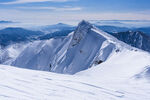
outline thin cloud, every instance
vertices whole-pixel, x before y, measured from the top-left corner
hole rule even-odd
[[[79,11],[83,9],[80,7],[18,7],[18,9],[31,10],[47,10],[60,11]]]
[[[120,13],[102,13],[96,12],[98,13],[93,12],[93,13],[91,12],[87,13],[89,12],[76,11],[78,12],[70,11],[66,12],[68,11],[61,12],[43,11],[38,10],[36,11],[27,11],[15,9],[0,9],[1,14],[0,16],[0,20],[12,20],[18,22],[29,23],[29,24],[31,23],[35,25],[44,25],[52,23],[57,23],[61,22],[77,24],[77,22],[83,19],[88,20],[150,20],[150,13],[143,13],[145,14],[135,12],[125,13],[124,12]]]
[[[17,0],[15,1],[2,3],[0,4],[17,4],[28,3],[41,2],[48,2],[46,1],[53,2],[66,2],[71,0]]]

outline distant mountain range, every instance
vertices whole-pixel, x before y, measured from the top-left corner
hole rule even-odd
[[[42,27],[42,30],[45,31],[53,31],[66,30],[71,29],[69,30],[76,29],[72,26],[67,24],[60,23],[53,25],[49,25]]]
[[[21,42],[30,41],[36,37],[37,36],[44,34],[45,33],[43,33],[39,31],[34,31],[28,30],[21,28],[5,28],[7,29],[0,30],[0,45],[5,47],[6,46],[10,44],[15,43]]]
[[[140,31],[143,32],[148,35],[150,36],[150,27],[143,27],[141,28],[136,28],[132,30],[136,31]]]
[[[130,28],[124,27],[110,26],[101,26],[97,25],[98,28],[102,30],[111,34],[112,33],[124,32],[131,31],[139,31],[144,33],[145,34],[150,36],[150,27],[146,27],[136,28]]]
[[[53,38],[56,38],[62,36],[66,36],[74,30],[60,30],[62,31],[58,31],[47,34],[37,37],[39,38],[36,39],[45,40]]]
[[[41,31],[45,33],[45,34],[50,33],[52,33],[58,31],[71,30],[73,30],[77,27],[74,26],[62,23],[57,23],[59,24],[50,25],[42,26],[32,27],[28,29],[36,31]]]
[[[90,22],[94,24],[103,26],[104,25],[111,26],[126,27],[130,28],[137,27],[135,28],[140,27],[146,27],[150,26],[150,20],[91,20]]]
[[[123,32],[130,30],[129,28],[124,27],[110,26],[105,26],[107,25],[102,26],[96,25],[96,27],[106,32],[112,33]]]
[[[144,32],[136,31],[128,31],[126,32],[121,32],[113,34],[113,36],[114,36],[118,39],[130,45],[143,50],[150,52],[150,36],[147,36],[149,35],[142,33]]]
[[[16,23],[12,21],[6,21],[2,20],[1,22],[0,20],[0,24],[7,23]]]
[[[115,26],[97,26],[98,28],[104,31],[109,33],[110,34],[114,36],[118,39],[130,45],[143,50],[150,52],[150,44],[149,46],[150,42],[150,27],[134,28],[119,27]]]

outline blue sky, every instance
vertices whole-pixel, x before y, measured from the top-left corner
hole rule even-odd
[[[150,0],[0,0],[0,12],[1,12],[0,16],[0,20],[9,20],[22,22],[33,23],[56,23],[62,21],[60,22],[78,21],[83,19],[88,20],[137,20],[150,20],[150,8],[149,3],[150,5]]]

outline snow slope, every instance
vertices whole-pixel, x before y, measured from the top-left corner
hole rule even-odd
[[[52,39],[44,41],[37,41],[32,43],[26,48],[25,49],[17,58],[13,63],[12,61],[12,65],[21,67],[26,68],[38,70],[42,70],[49,71],[50,69],[49,70],[50,61],[54,59],[55,55],[60,52],[61,52],[61,54],[63,53],[68,46],[69,44],[70,39],[71,41],[71,35],[66,38],[62,37],[63,38]]]
[[[87,69],[91,67],[98,62],[102,62],[106,61],[108,57],[116,51],[120,51],[122,48],[127,48],[129,47],[112,36],[98,29],[89,23],[85,21],[82,21],[78,26],[76,30],[69,35],[70,36],[64,37],[55,38],[45,41],[38,41],[34,42],[30,45],[21,53],[11,65],[19,67],[28,68],[38,70],[52,71],[53,72],[62,73],[73,74],[80,71]]]
[[[128,50],[126,49],[121,52],[117,53],[116,54],[111,56],[107,61],[99,65],[93,67],[89,69],[78,73],[73,75],[69,75],[59,74],[49,72],[30,70],[17,68],[10,66],[8,66],[0,65],[0,99],[3,100],[150,100],[150,82],[149,77],[145,76],[150,72],[144,70],[150,68],[150,67],[147,66],[150,65],[150,55],[147,53],[140,51],[134,51]],[[145,73],[147,74],[142,74]]]
[[[1,48],[0,51],[0,64],[10,65],[16,58],[17,57],[18,57],[21,52],[28,46],[28,43],[15,43],[17,44],[13,44],[8,46],[4,48]]]

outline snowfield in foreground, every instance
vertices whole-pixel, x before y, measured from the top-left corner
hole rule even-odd
[[[25,69],[17,68],[10,66],[0,65],[0,100],[150,100],[150,85],[149,81],[150,71],[150,67],[147,65],[150,65],[150,57],[147,53],[140,51],[123,50],[123,51],[111,56],[107,61],[101,64],[84,71],[77,73],[74,75],[55,74],[55,73],[41,71],[29,70]]]

